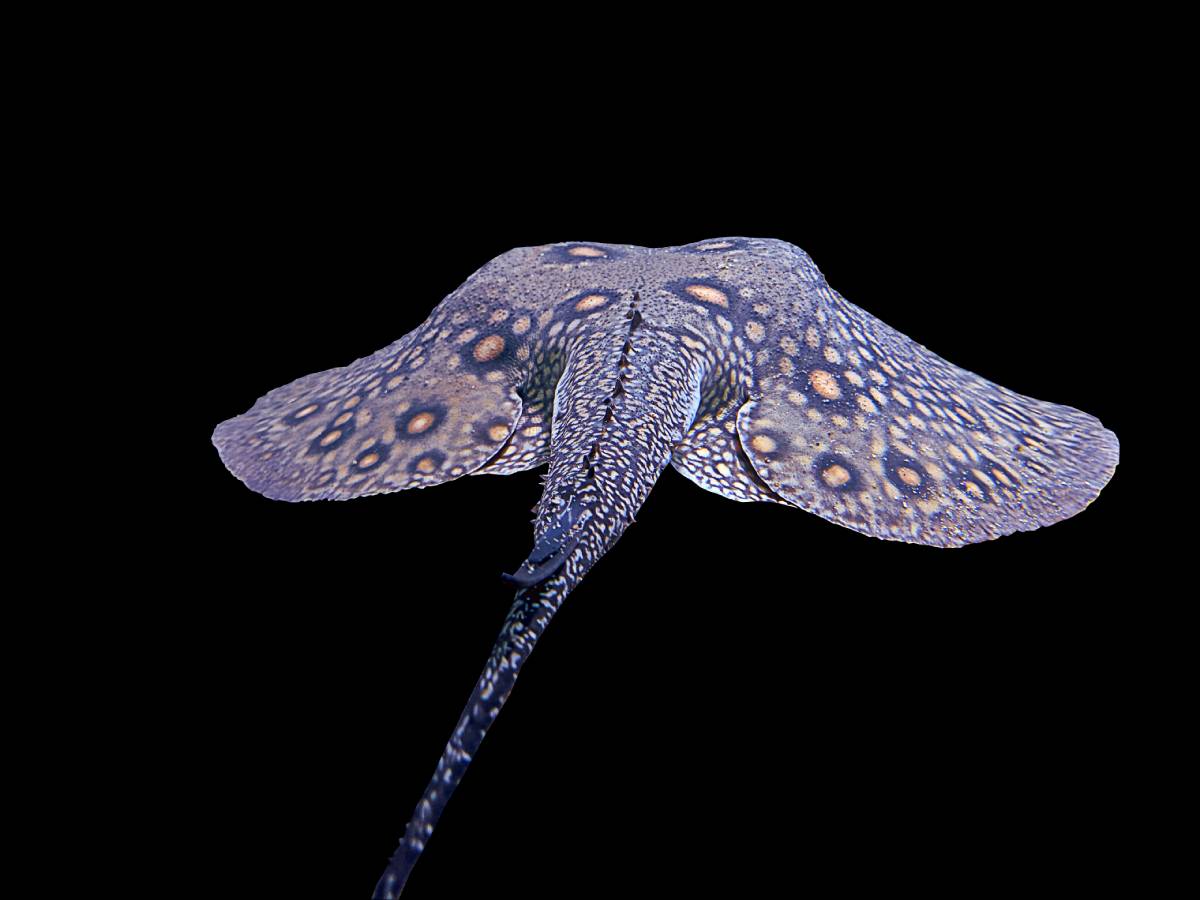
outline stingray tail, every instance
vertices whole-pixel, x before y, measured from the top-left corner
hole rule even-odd
[[[567,579],[555,578],[519,592],[483,671],[437,765],[435,772],[413,814],[398,848],[391,858],[373,893],[374,900],[393,900],[398,897],[449,799],[469,765],[483,738],[515,684],[517,674],[569,590]]]

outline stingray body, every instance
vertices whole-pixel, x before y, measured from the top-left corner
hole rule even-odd
[[[424,323],[395,343],[348,366],[309,375],[265,395],[249,411],[218,426],[212,438],[229,470],[255,491],[283,501],[339,499],[433,485],[469,474],[508,474],[549,463],[529,557],[507,579],[518,587],[514,605],[432,779],[375,894],[395,898],[539,635],[571,589],[620,536],[668,464],[702,487],[731,499],[789,504],[873,537],[953,548],[1051,524],[1081,512],[1112,476],[1119,456],[1116,436],[1084,412],[1019,395],[945,361],[836,294],[804,251],[783,241],[734,237],[660,249],[583,242],[514,249],[489,262],[435,308]]]

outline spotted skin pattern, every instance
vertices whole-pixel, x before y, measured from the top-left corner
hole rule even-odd
[[[340,499],[431,485],[470,474],[509,474],[549,463],[544,492],[536,510],[533,551],[506,579],[518,587],[514,605],[435,772],[375,892],[378,898],[397,897],[449,799],[543,629],[578,580],[616,543],[668,463],[705,489],[731,499],[793,505],[870,536],[950,548],[1051,524],[1080,512],[1111,478],[1118,460],[1118,440],[1093,417],[1074,409],[1024,397],[949,363],[836,294],[804,251],[782,241],[731,237],[660,249],[581,242],[514,249],[487,264],[437,306],[422,325],[390,346],[347,366],[309,375],[265,395],[247,412],[218,425],[212,439],[228,469],[256,492],[281,500]]]

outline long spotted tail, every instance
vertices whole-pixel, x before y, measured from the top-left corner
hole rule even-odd
[[[559,576],[522,590],[518,594],[482,673],[438,763],[435,772],[413,814],[398,848],[391,858],[373,893],[374,900],[393,900],[399,896],[414,865],[419,857],[452,793],[464,774],[488,729],[511,691],[521,666],[569,591],[567,578]]]

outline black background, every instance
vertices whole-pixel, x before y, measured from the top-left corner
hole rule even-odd
[[[367,897],[437,761],[507,610],[512,592],[498,578],[527,555],[540,474],[467,478],[431,489],[330,504],[281,504],[253,494],[226,472],[207,440],[213,427],[280,383],[369,354],[407,332],[476,268],[510,247],[574,239],[661,246],[731,235],[780,237],[805,249],[842,295],[957,364],[1023,393],[1094,413],[1131,448],[1127,325],[1134,275],[1124,254],[1131,188],[1099,93],[1063,106],[1052,90],[1000,80],[935,100],[868,91],[833,120],[814,113],[810,98],[784,93],[753,109],[680,86],[621,107],[595,82],[551,96],[540,81],[518,82],[502,94],[433,97],[405,74],[371,85],[369,67],[294,79],[261,73],[196,91],[214,99],[186,140],[181,262],[197,378],[188,444],[196,449],[190,503],[172,511],[187,540],[189,602],[164,622],[173,670],[192,673],[171,684],[180,763],[171,792],[193,815],[204,856],[193,877],[213,891],[235,882],[246,895]],[[413,874],[406,897],[647,891],[765,893],[772,884],[974,884],[1030,875],[1052,884],[1109,867],[1129,788],[1113,780],[1133,712],[1129,659],[1141,638],[1108,583],[1133,570],[1127,460],[1092,507],[1055,527],[953,551],[875,541],[784,506],[731,503],[666,470],[634,525],[567,601],[529,662]]]

